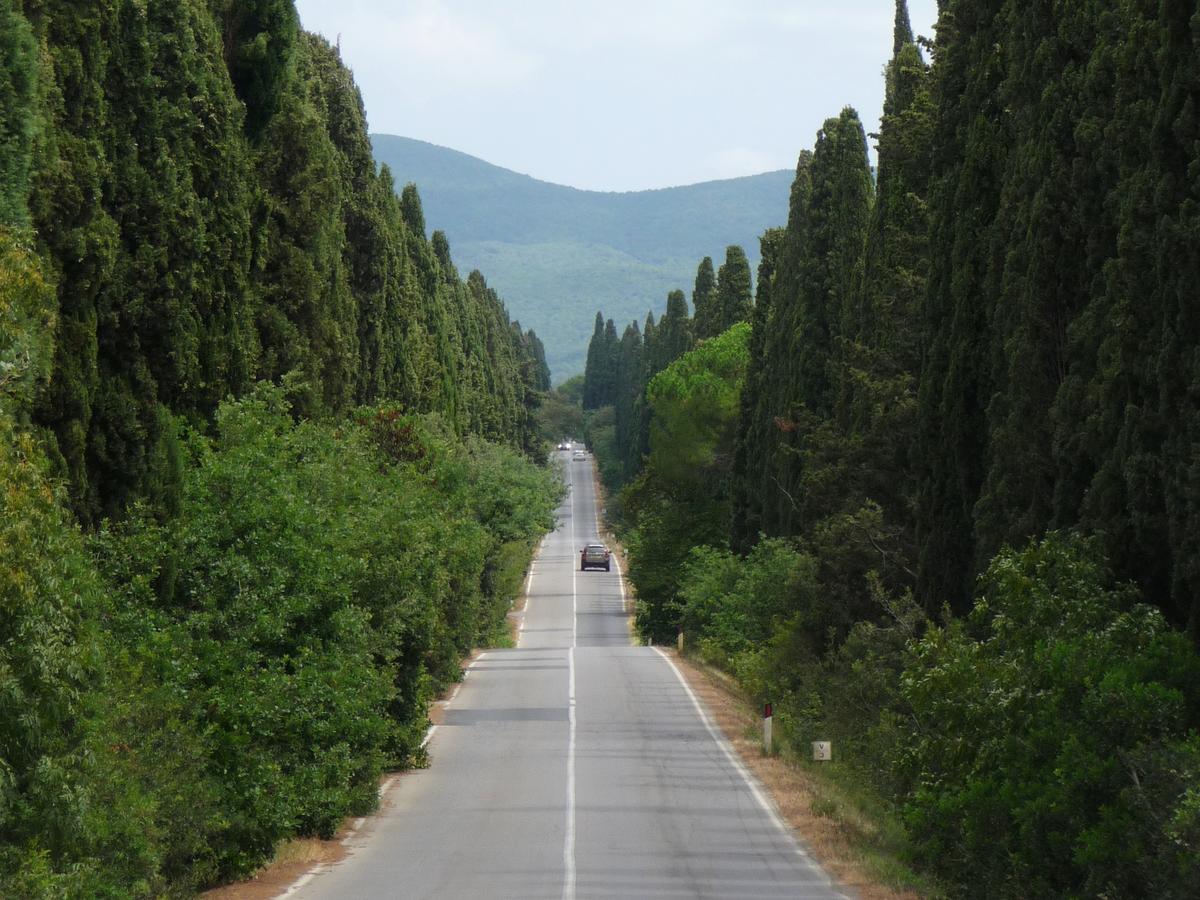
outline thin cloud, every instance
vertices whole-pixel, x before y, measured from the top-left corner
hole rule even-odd
[[[867,130],[876,132],[883,99],[882,70],[891,52],[894,0],[754,0],[741,4],[718,0],[410,0],[296,0],[304,25],[333,39],[341,33],[343,59],[352,68],[362,90],[372,130],[432,141],[548,181],[601,190],[627,190],[678,184],[793,166],[800,149],[810,147],[823,121],[850,104],[860,112]],[[909,0],[915,30],[928,34],[936,14],[936,0]]]
[[[343,39],[343,55],[353,67],[357,59],[370,60],[373,71],[386,66],[393,74],[392,83],[407,92],[418,93],[468,90],[486,93],[509,89],[530,82],[544,65],[541,57],[515,45],[511,39],[493,23],[434,0],[423,0],[398,7],[384,3],[356,3],[342,13],[322,9],[321,19],[336,24]],[[302,13],[323,3],[299,3]]]

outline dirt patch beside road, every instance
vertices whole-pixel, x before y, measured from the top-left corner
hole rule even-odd
[[[307,872],[320,866],[331,866],[346,856],[347,850],[343,842],[352,831],[351,826],[347,826],[331,840],[309,839],[296,839],[285,842],[279,849],[274,860],[249,880],[213,889],[200,895],[203,900],[271,900],[278,897]]]

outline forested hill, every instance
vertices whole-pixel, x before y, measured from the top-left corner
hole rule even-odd
[[[1200,313],[1195,286],[1200,276],[1200,89],[1195,4],[1037,3],[1026,0],[947,0],[929,58],[914,40],[904,0],[896,0],[894,56],[888,64],[877,179],[872,178],[863,126],[854,110],[834,111],[796,166],[786,227],[763,232],[755,301],[734,266],[698,276],[694,319],[680,294],[668,315],[624,326],[596,317],[582,392],[587,434],[614,497],[607,508],[622,524],[642,635],[683,644],[739,678],[748,696],[772,699],[784,739],[799,756],[817,739],[840,748],[838,785],[849,773],[886,810],[903,851],[955,897],[1196,897],[1200,892]]]
[[[382,770],[422,763],[430,698],[461,675],[460,658],[505,633],[505,616],[561,490],[536,433],[534,415],[550,380],[539,339],[515,322],[479,272],[459,273],[444,234],[427,232],[419,194],[374,163],[359,92],[333,46],[301,30],[292,0],[0,0],[0,755],[0,897],[35,899],[180,896],[251,873],[291,837],[334,834],[345,816],[371,810]]]
[[[618,193],[586,191],[536,180],[453,150],[400,136],[372,135],[374,155],[402,180],[419,184],[428,220],[449,235],[462,262],[485,271],[520,320],[533,328],[546,341],[548,362],[556,381],[583,371],[590,315],[600,307],[621,321],[663,311],[668,291],[690,284],[697,258],[720,253],[731,243],[751,248],[751,266],[758,265],[755,235],[786,220],[789,170],[657,190]]]

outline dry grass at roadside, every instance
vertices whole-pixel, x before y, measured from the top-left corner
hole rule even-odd
[[[344,858],[348,850],[342,843],[350,828],[345,828],[331,840],[309,838],[289,840],[280,845],[273,860],[249,880],[213,889],[200,895],[203,900],[270,900],[282,894],[296,880],[315,867],[325,865],[332,865]]]
[[[668,650],[717,725],[777,805],[783,817],[801,837],[813,856],[838,883],[864,900],[926,900],[939,895],[889,850],[881,826],[840,786],[780,756],[764,756],[761,746],[761,720],[756,709],[746,702],[729,676]]]

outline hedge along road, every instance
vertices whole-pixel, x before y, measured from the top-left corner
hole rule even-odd
[[[591,458],[574,462],[564,453],[570,486],[554,531],[544,541],[530,572],[526,611],[516,649],[489,651],[477,658],[429,743],[432,767],[405,775],[390,793],[381,813],[351,841],[349,857],[289,891],[289,896],[309,900],[380,897],[429,898],[825,898],[844,897],[800,847],[706,717],[669,659],[652,648],[631,645],[618,559],[610,571],[578,571],[580,548],[599,537]]]

